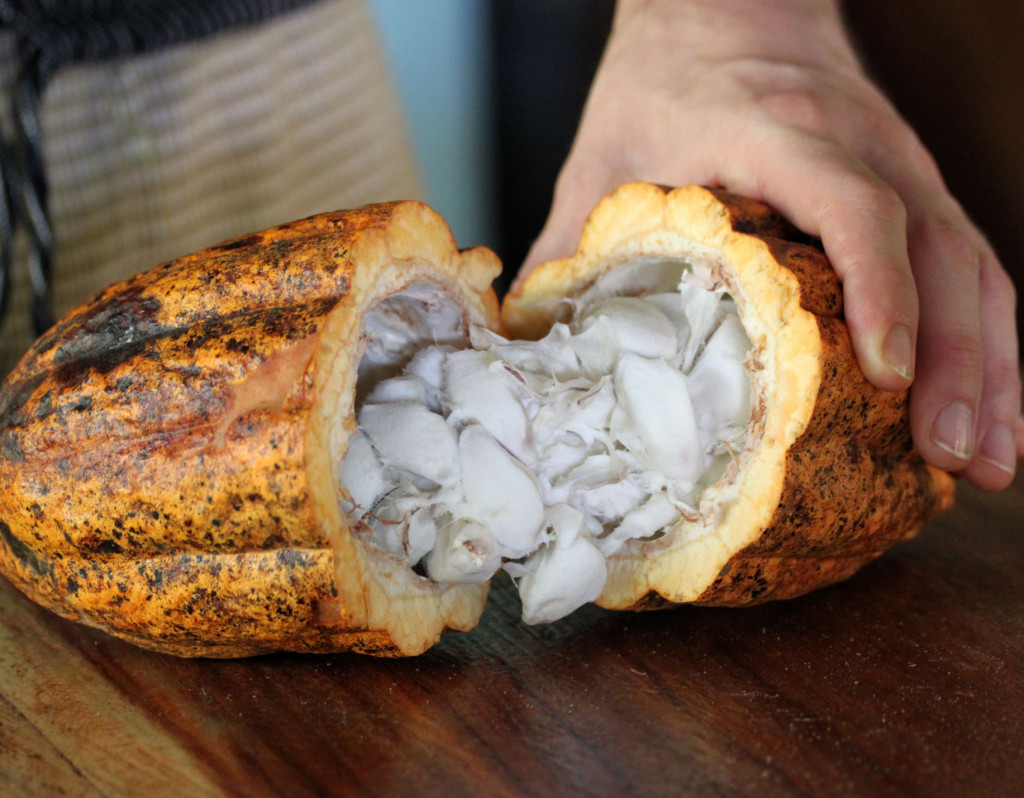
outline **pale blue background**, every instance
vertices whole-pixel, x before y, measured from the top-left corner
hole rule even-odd
[[[392,73],[408,120],[429,203],[449,221],[460,247],[479,245],[498,246],[494,209],[492,108],[488,0],[371,0],[392,68]]]

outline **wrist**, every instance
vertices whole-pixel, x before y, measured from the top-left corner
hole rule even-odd
[[[831,68],[842,67],[858,68],[857,58],[846,34],[837,0],[618,0],[609,48],[613,48],[618,40],[642,37],[652,47],[682,48],[694,57],[711,61],[749,59],[827,65]]]

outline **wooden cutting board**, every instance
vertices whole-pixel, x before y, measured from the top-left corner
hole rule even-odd
[[[314,656],[278,655],[235,661],[181,660],[138,649],[40,610],[0,579],[0,794],[109,796],[504,795],[1024,795],[1024,477],[1007,492],[985,496],[961,484],[955,510],[931,522],[918,540],[902,545],[844,584],[792,601],[742,610],[687,608],[636,615],[586,608],[554,626],[525,627],[518,620],[518,600],[510,583],[499,583],[477,631],[449,637],[418,660],[379,660],[356,655]]]

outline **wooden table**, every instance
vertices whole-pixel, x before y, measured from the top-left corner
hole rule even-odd
[[[391,661],[352,655],[320,656],[277,655],[238,661],[189,661],[146,652],[50,615],[0,581],[0,795],[283,795],[835,795],[1024,796],[1024,477],[1009,490],[987,496],[960,485],[957,508],[846,583],[793,601],[743,610],[688,608],[644,614],[618,614],[587,607],[559,624],[529,629],[518,622],[518,599],[508,583],[499,584],[478,630],[450,637],[419,659]]]

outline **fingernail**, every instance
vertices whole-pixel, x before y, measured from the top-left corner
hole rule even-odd
[[[910,333],[905,327],[896,326],[888,334],[883,345],[883,356],[888,367],[906,380],[913,380],[913,343]]]
[[[973,451],[973,442],[972,438],[973,426],[972,410],[961,402],[954,402],[943,409],[934,422],[931,432],[931,439],[938,447],[960,459],[967,460],[971,458]]]
[[[1011,475],[1015,473],[1016,463],[1016,446],[1013,432],[1007,424],[998,423],[992,426],[987,432],[983,438],[979,453],[979,459]]]

